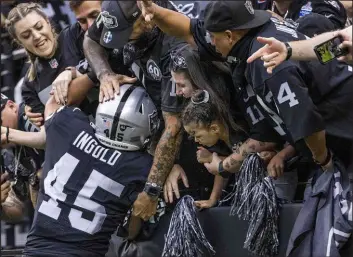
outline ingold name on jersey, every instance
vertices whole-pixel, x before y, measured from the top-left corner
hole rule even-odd
[[[100,161],[106,163],[111,166],[114,166],[121,154],[120,152],[116,150],[112,151],[112,149],[107,148],[103,147],[100,143],[98,143],[96,139],[91,135],[84,131],[82,131],[76,138],[73,143],[73,147],[74,146],[79,149],[90,155]]]

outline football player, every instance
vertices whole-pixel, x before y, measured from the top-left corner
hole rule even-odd
[[[158,128],[159,122],[155,105],[143,88],[130,85],[123,85],[120,89],[120,95],[111,101],[100,104],[97,109],[95,125],[91,125],[88,118],[80,109],[73,107],[60,107],[51,96],[45,107],[45,127],[40,133],[46,137],[46,152],[45,161],[35,216],[24,251],[25,256],[47,257],[62,256],[76,256],[95,257],[104,256],[108,249],[110,236],[123,221],[127,212],[131,207],[138,193],[144,188],[146,179],[152,163],[152,157],[144,150],[148,145],[153,134]]]

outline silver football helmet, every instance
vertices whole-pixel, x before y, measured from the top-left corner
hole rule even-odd
[[[120,94],[115,96],[115,99],[99,104],[96,113],[95,123],[96,135],[99,141],[106,146],[109,147],[120,150],[129,151],[134,151],[142,149],[146,147],[150,141],[153,134],[158,130],[159,124],[159,119],[156,107],[144,88],[134,86],[130,84],[125,84],[120,87]]]

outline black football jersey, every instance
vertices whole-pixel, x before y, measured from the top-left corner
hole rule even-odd
[[[304,138],[320,130],[324,130],[331,135],[349,139],[353,138],[353,115],[351,111],[353,107],[353,102],[351,98],[353,94],[353,76],[352,67],[336,60],[324,65],[317,61],[306,62],[286,61],[274,69],[273,74],[268,74],[263,66],[263,62],[259,59],[248,65],[246,74],[247,80],[252,86],[257,98],[258,102],[267,114],[270,121],[283,129],[282,133],[288,133],[294,142]],[[285,23],[279,21],[273,18],[270,22],[263,26],[261,30],[255,35],[248,56],[249,56],[263,46],[255,38],[259,36],[264,37],[274,37],[281,41],[285,42],[306,39],[305,36],[288,27]]]
[[[47,138],[46,157],[34,220],[28,236],[24,254],[39,257],[66,256],[64,257],[76,256],[95,257],[104,256],[108,249],[110,236],[123,221],[127,212],[131,207],[137,195],[142,189],[152,164],[152,158],[147,152],[123,152],[103,146],[96,138],[94,130],[91,126],[87,117],[78,108],[62,107],[51,117],[45,123]]]

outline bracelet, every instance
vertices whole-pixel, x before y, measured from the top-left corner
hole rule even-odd
[[[292,55],[292,47],[290,46],[288,42],[283,43],[285,44],[287,51],[286,61],[290,59]]]
[[[9,127],[6,127],[7,131],[6,129],[6,142],[9,143]]]
[[[67,70],[71,71],[72,75],[72,79],[74,79],[78,76],[77,75],[76,67],[68,67],[64,69]]]

